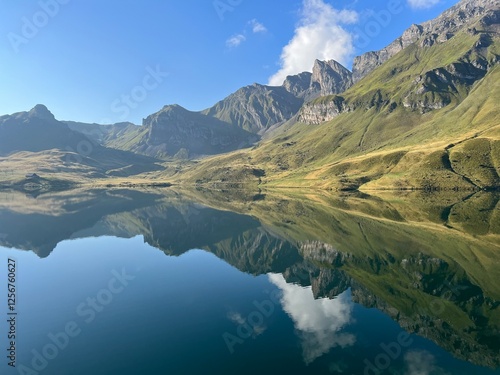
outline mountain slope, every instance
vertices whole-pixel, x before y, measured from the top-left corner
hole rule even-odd
[[[28,112],[22,112],[0,117],[0,156],[5,156],[11,153],[19,151],[30,151],[35,152],[52,149],[71,150],[75,150],[80,142],[89,142],[88,138],[79,133],[72,131],[64,124],[56,120],[50,111],[44,105],[37,105]]]
[[[195,156],[218,154],[246,147],[258,140],[257,136],[237,127],[203,114],[189,111],[177,105],[170,105],[145,119],[142,126],[127,132],[106,143],[110,147],[156,157],[170,157],[177,156],[183,158]]]
[[[130,131],[136,130],[138,126],[134,124],[127,122],[105,125],[98,124],[94,123],[85,123],[70,121],[61,121],[64,123],[72,130],[79,132],[87,136],[87,137],[100,144],[106,146],[108,142],[120,137]]]
[[[206,161],[192,170],[186,170],[185,181],[221,181],[220,176],[224,173],[224,181],[229,182],[227,168],[237,175],[242,170],[260,169],[266,177],[260,179],[247,173],[248,181],[265,183],[275,186],[312,186],[343,189],[366,188],[384,188],[461,189],[498,187],[500,182],[498,178],[500,161],[498,153],[500,110],[497,104],[500,100],[499,81],[500,77],[499,10],[486,8],[473,10],[469,16],[460,16],[462,11],[478,1],[463,1],[447,13],[449,17],[468,20],[446,40],[429,44],[434,35],[423,33],[418,40],[403,49],[341,95],[320,97],[305,105],[298,114],[300,122],[246,154],[236,153]],[[436,28],[441,28],[442,17],[430,23]],[[480,150],[468,143],[474,139],[481,145]]]
[[[218,119],[253,133],[262,133],[275,124],[283,122],[289,119],[298,112],[302,105],[303,101],[289,92],[283,87],[272,87],[256,84],[243,88],[201,113]]]
[[[475,19],[484,15],[486,11],[500,8],[500,4],[499,0],[469,0],[462,1],[443,13],[437,18],[419,25],[413,25],[398,38],[388,46],[379,51],[371,51],[355,58],[353,65],[353,77],[355,82],[360,80],[376,68],[384,63],[392,57],[418,40],[424,35],[427,37],[422,42],[428,45],[437,43],[441,43],[450,39],[455,33],[474,21]]]
[[[44,186],[57,183],[63,180],[81,183],[90,179],[117,176],[123,177],[161,170],[161,166],[157,164],[158,160],[124,151],[116,150],[104,147],[82,133],[70,129],[68,125],[55,119],[51,112],[44,105],[37,105],[31,111],[17,113],[0,117],[0,168],[2,172],[1,181],[21,186],[32,181],[25,179],[25,175],[36,172],[43,177]]]
[[[352,85],[352,73],[335,60],[325,61],[316,60],[311,73],[307,72],[287,77],[282,86],[273,87],[256,84],[242,88],[216,104],[201,113],[214,117],[238,127],[261,135],[273,128],[289,120],[296,115],[303,104],[321,95],[338,94],[343,92]]]

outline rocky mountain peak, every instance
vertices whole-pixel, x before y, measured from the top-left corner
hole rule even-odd
[[[300,97],[310,88],[311,84],[312,73],[308,72],[304,72],[296,75],[287,76],[282,86],[289,92],[298,97]]]
[[[143,121],[143,126],[149,127],[162,126],[173,126],[184,121],[185,116],[189,111],[177,104],[163,106],[161,110],[155,113],[150,115],[145,119]]]
[[[353,79],[355,83],[367,75],[376,68],[407,47],[421,39],[423,47],[429,47],[436,43],[443,43],[453,37],[455,33],[464,28],[475,23],[484,17],[492,14],[496,14],[500,8],[500,0],[462,0],[433,20],[418,25],[414,24],[404,32],[402,36],[398,38],[389,45],[381,50],[368,52],[355,58],[353,64]]]
[[[337,94],[346,91],[352,84],[352,73],[346,68],[336,61],[332,60],[324,61],[316,60],[313,67],[312,80],[312,87],[319,91],[319,95],[322,96],[333,94]]]
[[[219,102],[212,107],[202,112],[202,114],[219,119],[227,123],[256,134],[262,134],[275,125],[287,121],[295,115],[303,104],[303,100],[299,96],[294,94],[281,86],[268,86],[257,84],[243,87]],[[295,92],[301,92],[299,88]]]
[[[48,110],[46,106],[41,104],[38,104],[28,112],[29,117],[35,117],[41,119],[50,121],[54,121],[55,119],[54,115]]]
[[[352,73],[346,68],[336,61],[332,60],[323,61],[316,59],[311,73],[309,72],[304,72],[297,75],[288,76],[283,83],[284,88],[295,96],[303,99],[307,102],[320,96],[343,93],[353,84]]]

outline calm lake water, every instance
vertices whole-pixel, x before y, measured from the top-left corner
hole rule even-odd
[[[5,285],[8,259],[16,261],[16,368],[9,367],[6,356],[0,364],[2,374],[106,375],[113,374],[406,374],[498,374],[500,366],[500,243],[498,196],[481,194],[470,197],[395,197],[388,200],[365,196],[294,196],[221,192],[197,192],[185,195],[172,192],[102,191],[94,190],[27,197],[18,193],[0,193],[0,277]],[[8,327],[4,323],[0,339],[5,354],[9,346]],[[7,320],[7,290],[0,311],[3,321]]]

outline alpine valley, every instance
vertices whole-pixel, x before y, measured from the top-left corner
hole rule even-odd
[[[463,0],[434,20],[411,27],[386,48],[356,57],[351,71],[335,61],[316,61],[311,71],[287,77],[281,86],[275,87],[255,84],[242,88],[206,110],[193,112],[176,105],[168,105],[143,120],[142,126],[126,123],[103,125],[56,120],[45,106],[38,105],[29,111],[0,117],[0,183],[3,188],[27,189],[44,191],[74,185],[167,184],[224,186],[307,187],[335,190],[373,190],[388,189],[461,190],[498,189],[500,182],[500,0]]]

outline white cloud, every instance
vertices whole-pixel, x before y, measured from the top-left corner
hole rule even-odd
[[[407,369],[406,375],[430,375],[436,368],[434,364],[435,360],[433,355],[425,351],[413,351],[407,353],[404,358],[406,363]]]
[[[226,46],[231,48],[236,47],[237,47],[246,40],[246,37],[242,34],[239,34],[235,35],[226,40]]]
[[[333,59],[343,64],[347,64],[355,52],[352,35],[340,25],[345,24],[351,24],[357,22],[358,14],[354,11],[336,9],[322,0],[303,0],[303,8],[301,12],[301,19],[290,42],[283,49],[281,55],[281,69],[268,80],[270,85],[281,85],[287,76],[311,70],[316,59],[325,60]]]
[[[327,299],[323,299],[315,300],[313,294],[311,287],[304,288],[300,286],[292,284],[287,284],[282,275],[278,274],[270,274],[269,280],[284,292],[281,301],[284,311],[291,317],[299,333],[302,341],[303,357],[306,364],[310,364],[316,359],[330,351],[330,349],[337,346],[346,347],[354,345],[355,341],[355,336],[349,333],[341,332],[344,327],[351,322],[352,309],[353,305],[349,296],[349,292],[345,292],[333,300]]]
[[[423,9],[430,8],[436,5],[441,1],[439,0],[408,0],[408,4],[411,5],[409,6],[415,9]]]
[[[241,314],[237,312],[232,311],[228,313],[228,319],[232,321],[233,323],[241,325],[245,324],[245,320]]]
[[[226,40],[226,46],[230,48],[237,47],[247,40],[248,30],[248,26],[250,27],[253,33],[267,33],[267,28],[263,24],[259,22],[255,19],[252,19],[248,24],[244,31],[238,34],[232,36]]]
[[[263,33],[267,32],[267,28],[261,23],[259,22],[255,19],[249,21],[249,24],[252,28],[252,32],[255,33]]]
[[[246,320],[241,313],[233,311],[229,311],[227,315],[228,319],[238,326],[241,326],[246,324]],[[250,324],[252,331],[252,335],[254,338],[262,334],[267,330],[267,326],[263,323],[264,324],[256,325]]]

